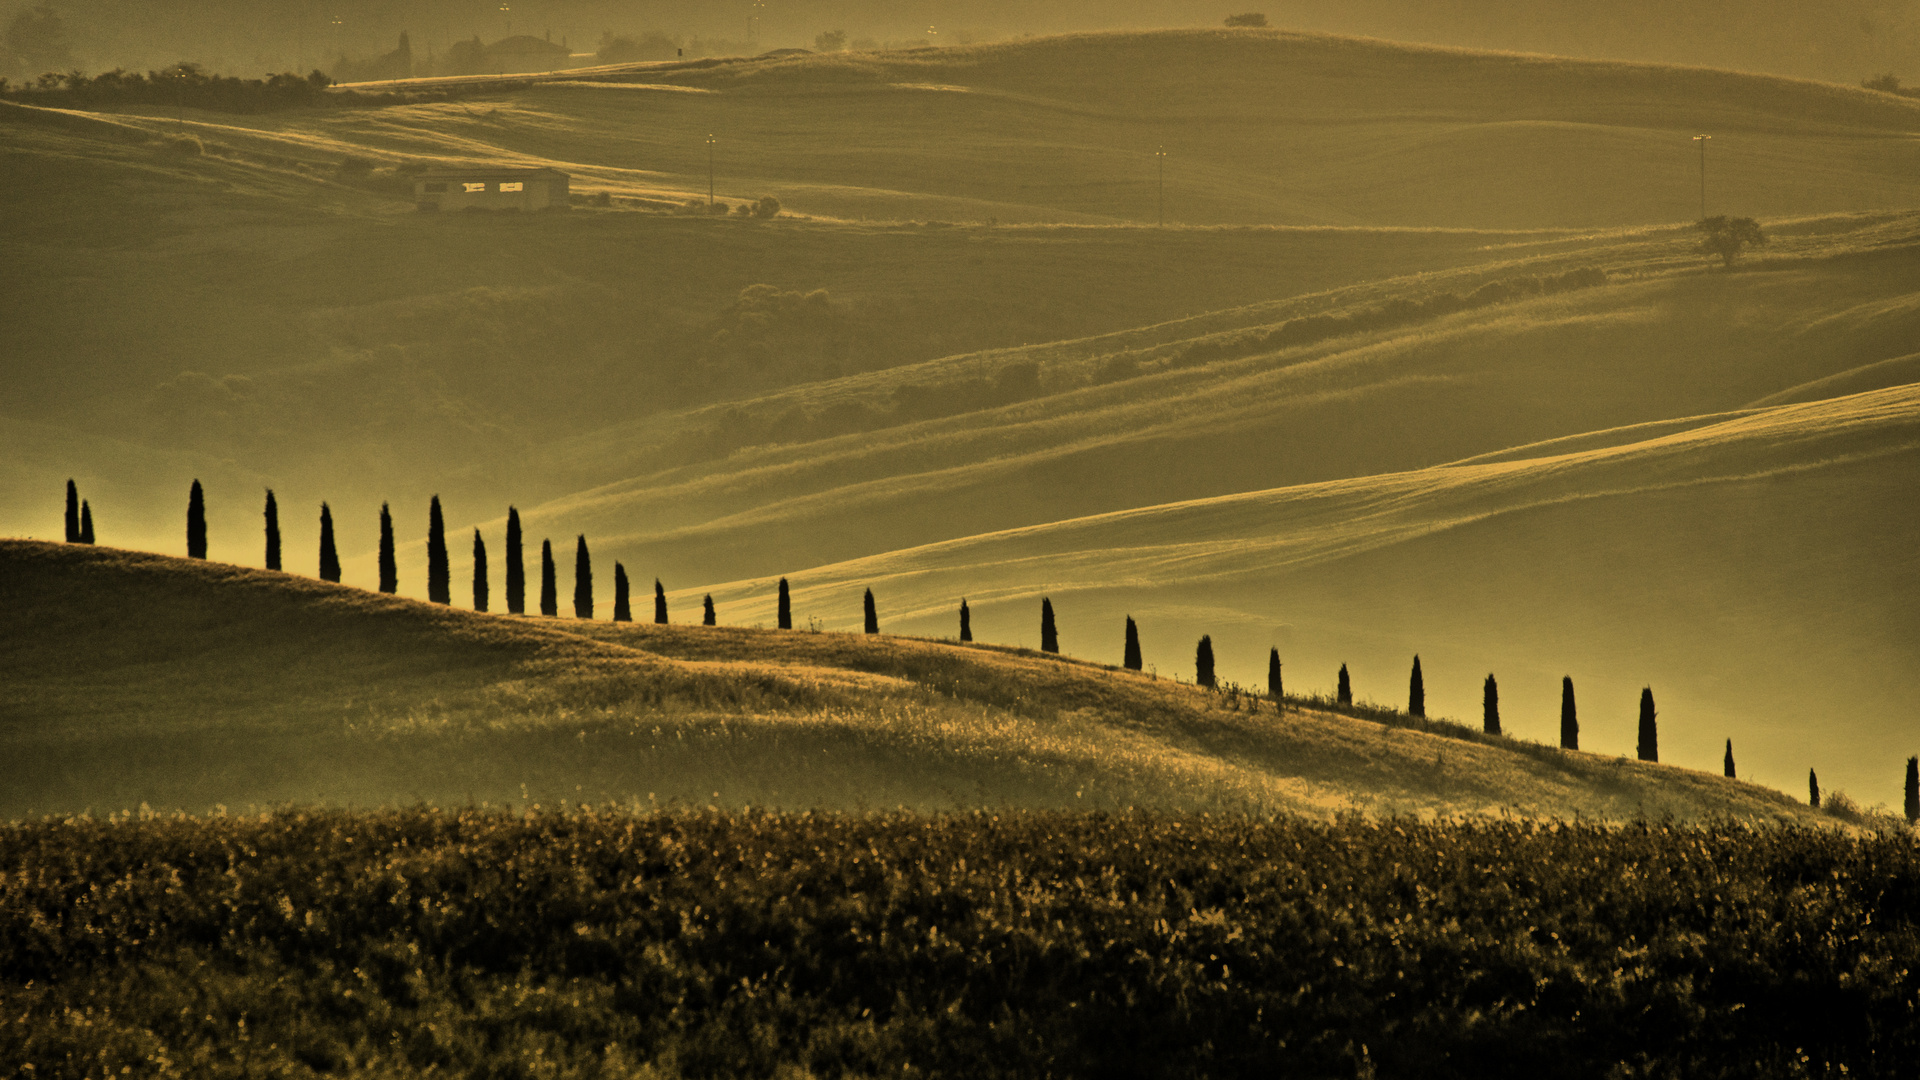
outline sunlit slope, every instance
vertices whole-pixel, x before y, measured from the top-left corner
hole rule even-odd
[[[1186,685],[1031,654],[847,634],[642,626],[476,615],[260,571],[99,549],[11,541],[0,543],[1,668],[9,691],[0,710],[0,737],[14,770],[0,813],[267,804],[593,800],[843,807],[1006,805],[1095,807],[1150,806],[1328,814],[1346,809],[1627,816],[1637,813],[1794,819],[1804,813],[1778,793],[1704,774],[1457,738],[1206,693]]]
[[[875,590],[884,629],[951,635],[960,598],[968,597],[981,640],[1035,644],[1039,596],[1052,597],[1067,653],[1109,662],[1119,659],[1124,615],[1139,619],[1149,664],[1191,677],[1195,639],[1212,633],[1225,678],[1264,681],[1268,647],[1280,649],[1291,689],[1330,693],[1337,666],[1350,664],[1360,696],[1402,705],[1412,655],[1422,656],[1430,710],[1477,718],[1484,675],[1497,674],[1507,730],[1557,743],[1561,675],[1577,681],[1584,748],[1632,754],[1638,689],[1651,684],[1661,708],[1662,759],[1710,769],[1731,737],[1744,775],[1784,788],[1804,784],[1806,768],[1870,801],[1896,803],[1903,759],[1918,750],[1910,711],[1920,684],[1910,660],[1920,648],[1920,557],[1911,541],[1920,525],[1920,383],[1870,393],[1592,438],[1593,448],[1540,447],[1442,467],[1168,505],[959,540],[793,573],[796,613],[838,628],[857,621],[861,589]],[[767,619],[772,583],[756,579],[713,591],[726,619]]]

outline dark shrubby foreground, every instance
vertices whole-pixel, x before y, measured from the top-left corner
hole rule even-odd
[[[1908,832],[1859,839],[1827,832],[1710,827],[1278,821],[1018,813],[915,816],[414,812],[288,812],[261,818],[42,822],[0,828],[0,1060],[33,1064],[32,1076],[425,1073],[478,1076],[1356,1076],[1687,1076],[1899,1075],[1920,1057],[1920,857]]]

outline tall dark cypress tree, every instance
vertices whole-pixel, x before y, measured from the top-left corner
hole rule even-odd
[[[328,504],[323,502],[320,515],[320,531],[318,573],[321,580],[337,583],[341,580],[341,567],[336,548],[333,521]]]
[[[963,598],[961,602],[959,612],[960,632],[959,641],[964,642],[970,642],[974,640],[971,628],[970,611],[967,600]]]
[[[80,543],[80,502],[75,481],[70,478],[67,484],[64,527],[65,543]]]
[[[489,610],[489,583],[487,553],[482,535],[479,529],[475,527],[473,542],[473,576],[472,581],[474,611],[484,613]]]
[[[1414,658],[1410,677],[1408,714],[1415,717],[1425,717],[1424,686],[1421,665],[1417,653]]]
[[[632,622],[630,603],[630,583],[623,565],[616,561],[615,570],[615,604],[613,618],[613,622]]]
[[[589,548],[582,533],[577,539],[575,579],[574,604],[576,618],[588,620],[593,619],[593,582]]]
[[[1562,749],[1577,750],[1579,742],[1579,728],[1577,717],[1574,686],[1570,676],[1563,676],[1560,735],[1560,745]]]
[[[86,545],[93,545],[95,541],[93,521],[89,502],[83,498],[81,503],[79,543]]]
[[[1920,757],[1909,757],[1906,768],[1904,808],[1906,819],[1911,824],[1920,823]]]
[[[277,571],[282,570],[281,536],[276,499],[272,490],[268,488],[263,512],[265,525],[265,563],[266,569]]]
[[[868,634],[879,634],[879,627],[876,604],[870,588],[865,590],[863,603],[864,613],[864,632]]]
[[[1725,777],[1730,779],[1737,778],[1735,761],[1731,747],[1731,738],[1727,739],[1723,763],[1723,769]]]
[[[1136,622],[1129,614],[1125,622],[1125,628],[1123,654],[1123,667],[1130,670],[1138,671],[1143,669],[1143,659]]]
[[[1638,760],[1658,762],[1658,741],[1655,705],[1650,687],[1645,687],[1640,698],[1637,751]]]
[[[379,591],[383,593],[396,593],[398,581],[397,572],[397,560],[392,521],[388,504],[383,502],[380,518],[379,567]]]
[[[654,623],[663,625],[669,623],[668,606],[663,586],[660,580],[656,578],[654,593]]]
[[[1215,660],[1210,635],[1203,635],[1196,646],[1195,671],[1195,683],[1200,686],[1213,687],[1217,685],[1215,673]]]
[[[1817,808],[1821,807],[1821,791],[1815,770],[1809,769],[1809,787],[1810,807]]]
[[[1271,647],[1270,652],[1268,672],[1268,695],[1275,701],[1281,703],[1284,707],[1284,689],[1282,679],[1282,665],[1278,654],[1277,647]]]
[[[1343,705],[1351,705],[1353,701],[1351,683],[1347,666],[1343,663],[1338,673],[1336,692],[1336,703]]]
[[[704,597],[703,606],[703,626],[717,626],[717,614],[713,600],[709,593]]]
[[[205,559],[207,555],[207,527],[206,523],[204,495],[201,483],[196,478],[191,485],[187,524],[187,535],[188,557],[196,559]]]
[[[558,617],[557,587],[557,575],[549,538],[542,540],[542,556],[540,611],[543,616]]]
[[[1502,731],[1499,711],[1497,683],[1494,674],[1488,673],[1483,688],[1483,731],[1487,734],[1500,735]]]
[[[506,528],[504,581],[508,611],[512,614],[523,614],[525,609],[525,573],[521,522],[516,509],[510,505]]]
[[[778,584],[777,617],[777,628],[785,630],[792,630],[792,618],[790,592],[787,578],[781,577]]]
[[[1040,634],[1041,640],[1040,648],[1043,652],[1059,653],[1057,630],[1053,609],[1049,598],[1043,597]]]
[[[450,558],[445,536],[444,516],[437,494],[431,497],[430,508],[429,535],[427,543],[429,601],[435,603],[451,605]]]

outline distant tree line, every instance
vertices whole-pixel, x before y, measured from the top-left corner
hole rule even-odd
[[[444,90],[397,93],[368,93],[347,90],[330,92],[333,80],[318,69],[304,76],[289,71],[253,80],[209,73],[191,63],[144,74],[117,69],[91,76],[79,71],[45,73],[30,83],[14,84],[0,78],[0,98],[47,107],[87,109],[123,105],[155,105],[231,113],[252,114],[303,108],[381,106],[413,102],[447,100],[452,94]]]

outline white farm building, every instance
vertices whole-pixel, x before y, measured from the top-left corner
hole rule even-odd
[[[477,167],[468,169],[433,169],[417,174],[414,183],[417,208],[424,211],[480,209],[489,210],[530,210],[565,209],[569,204],[569,174],[547,168]]]

